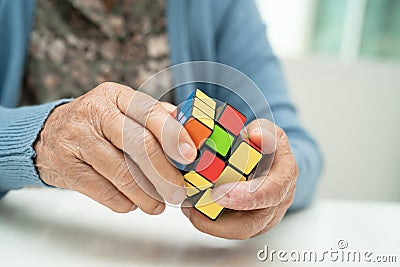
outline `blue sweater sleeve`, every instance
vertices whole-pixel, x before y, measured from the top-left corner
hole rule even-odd
[[[46,186],[39,177],[34,164],[35,153],[33,145],[49,114],[57,106],[70,100],[66,99],[42,105],[28,107],[14,108],[10,108],[0,107],[0,197],[9,190],[22,188],[26,186]]]
[[[311,202],[315,193],[317,182],[321,172],[322,160],[320,151],[316,143],[300,124],[293,102],[290,100],[281,68],[279,63],[272,51],[266,36],[266,28],[261,19],[254,2],[249,0],[240,0],[227,2],[223,1],[214,1],[214,5],[223,5],[226,4],[225,13],[220,17],[220,21],[214,22],[218,25],[216,37],[217,53],[218,61],[233,67],[241,71],[252,79],[256,83],[263,93],[269,104],[276,124],[285,130],[289,138],[290,144],[299,168],[299,173],[294,203],[292,204],[291,209],[293,210],[305,207]],[[236,92],[240,95],[246,95],[245,91],[241,92]],[[231,100],[226,99],[227,103]],[[221,9],[217,6],[216,9]]]

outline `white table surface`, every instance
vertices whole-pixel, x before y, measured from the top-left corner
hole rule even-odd
[[[257,252],[267,245],[270,250],[302,251],[307,250],[314,250],[318,253],[331,249],[338,250],[337,242],[341,239],[348,241],[348,249],[363,251],[368,250],[377,255],[393,255],[397,257],[397,263],[368,263],[367,266],[400,266],[400,203],[388,202],[366,202],[319,200],[311,207],[303,211],[288,215],[280,225],[265,235],[245,241],[237,241],[220,239],[198,232],[181,213],[179,209],[170,206],[161,216],[149,216],[138,210],[128,214],[115,214],[91,200],[75,192],[57,189],[30,189],[10,192],[0,203],[0,266],[127,266],[308,266],[316,264],[292,262],[283,263],[276,259],[263,262],[257,259]],[[352,266],[360,264],[333,262],[326,259],[322,265],[327,266]]]

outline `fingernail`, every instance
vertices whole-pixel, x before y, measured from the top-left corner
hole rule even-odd
[[[180,144],[180,147],[179,147],[181,155],[187,160],[194,160],[196,156],[196,148],[191,145],[190,144],[185,142],[185,143]]]
[[[138,207],[138,206],[134,204],[131,209],[131,211],[133,211],[137,209]]]
[[[251,135],[261,134],[262,132],[261,128],[256,128],[251,131]]]
[[[171,200],[173,202],[170,204],[178,204],[182,203],[182,201],[186,198],[186,194],[185,190],[181,189],[176,190],[171,196]]]
[[[260,127],[259,127],[252,130],[250,136],[258,136],[262,137],[258,144],[264,153],[267,154],[274,152],[276,145],[277,138],[274,133],[273,133],[268,129]],[[269,140],[266,143],[265,140]]]
[[[162,213],[164,209],[164,205],[162,204],[160,204],[154,209],[153,214],[156,215],[160,214]]]

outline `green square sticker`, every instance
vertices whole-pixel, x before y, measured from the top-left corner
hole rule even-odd
[[[231,146],[234,139],[230,134],[217,125],[215,125],[214,129],[211,135],[206,142],[206,144],[219,153],[225,157],[227,154]]]

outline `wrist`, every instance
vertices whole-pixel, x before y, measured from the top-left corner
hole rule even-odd
[[[37,136],[36,140],[33,144],[33,148],[36,154],[34,160],[34,164],[39,176],[43,183],[50,186],[55,186],[54,182],[52,182],[51,175],[51,158],[57,156],[54,152],[54,148],[57,141],[57,133],[62,126],[61,120],[63,116],[68,113],[68,107],[70,103],[62,103],[61,105],[57,106],[51,111],[46,119],[42,128]]]

